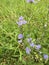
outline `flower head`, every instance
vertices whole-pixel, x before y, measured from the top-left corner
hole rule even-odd
[[[27,0],[27,3],[31,2],[29,1],[31,0]]]
[[[29,54],[30,54],[31,49],[27,47],[26,48],[26,53]]]
[[[44,56],[43,56],[45,60],[48,59],[48,55],[44,54]]]
[[[23,19],[25,18],[21,17],[23,16],[19,17],[19,22],[15,22],[19,25],[17,26],[22,26],[22,25],[27,23],[27,21]]]
[[[18,39],[22,39],[23,38],[23,34],[19,34],[18,37]]]
[[[36,45],[36,50],[39,50],[41,47],[41,45]]]
[[[34,0],[27,0],[27,3],[32,2],[34,2]]]
[[[21,16],[19,17],[19,21],[23,20],[24,18],[25,17]]]
[[[26,24],[28,22],[24,20],[23,20],[22,24]]]
[[[18,21],[20,22],[17,22],[18,26],[20,26],[24,23],[22,21]]]
[[[26,40],[30,43],[32,40],[32,38],[29,38]]]
[[[34,43],[30,43],[30,46],[33,47],[36,45]]]

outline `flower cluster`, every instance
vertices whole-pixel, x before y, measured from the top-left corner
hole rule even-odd
[[[42,53],[43,55],[43,59],[47,60],[49,58],[47,54],[44,54],[40,51],[41,47],[41,45],[39,43],[38,45],[32,42],[32,38],[28,38],[27,41],[29,43],[30,47],[27,47],[26,48],[26,54],[30,54],[31,52],[33,49],[37,50],[41,56]],[[31,48],[32,46],[32,50],[31,49],[30,46]]]
[[[17,26],[21,26],[27,23],[27,21],[23,19],[25,18],[22,16],[20,16],[18,22],[15,22],[19,25]],[[24,37],[22,33],[21,32],[18,36],[18,43],[22,43],[22,41],[23,37]]]
[[[44,54],[39,50],[43,47],[39,44],[35,44],[33,41],[32,43],[32,38],[28,37],[30,38],[27,38],[27,42],[29,43],[29,48],[27,45],[25,49],[26,54],[30,54],[34,48],[34,51],[38,52],[37,51],[39,52],[39,55],[43,55],[43,59],[46,60],[49,58],[49,56],[46,54]],[[27,23],[28,22],[23,19],[25,18],[21,16],[20,18],[19,16],[19,22],[17,22],[18,26],[22,26],[22,25]],[[24,38],[23,34],[24,33],[18,35],[18,43],[22,43],[23,42],[22,39]],[[33,1],[35,0],[31,0]]]
[[[24,18],[25,17],[21,16],[20,15],[19,20],[18,22],[15,22],[19,25],[17,26],[22,26],[22,25],[27,23],[26,19],[25,21]]]
[[[27,41],[29,43],[30,47],[32,47],[36,49],[36,50],[40,50],[41,49],[41,45],[37,44],[39,45],[37,45],[32,42],[32,38],[28,38]],[[27,50],[26,49],[26,53],[28,51],[30,52],[29,49]]]
[[[48,59],[48,55],[44,54],[43,57],[44,55],[44,59]]]

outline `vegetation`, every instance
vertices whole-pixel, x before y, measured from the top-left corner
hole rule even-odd
[[[38,3],[32,2],[28,2],[25,0],[0,0],[0,65],[49,65],[49,0],[42,0],[36,2]]]

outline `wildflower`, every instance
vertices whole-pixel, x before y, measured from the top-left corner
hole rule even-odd
[[[41,45],[36,45],[36,50],[39,50],[41,47]]]
[[[27,3],[31,2],[29,1],[31,0],[27,0]]]
[[[25,17],[21,16],[19,17],[19,21],[23,20],[24,18]]]
[[[29,38],[26,40],[30,43],[32,40],[32,38]]]
[[[24,23],[21,21],[17,22],[18,25],[20,26]]]
[[[24,20],[23,20],[22,24],[26,24],[28,22]]]
[[[29,54],[30,54],[31,49],[27,47],[26,48],[26,53]]]
[[[48,55],[44,54],[44,56],[43,56],[45,60],[48,59]]]
[[[28,4],[30,2],[34,2],[34,0],[27,0]]]
[[[34,43],[30,43],[30,46],[33,47],[35,46]]]
[[[22,26],[22,25],[27,23],[27,20],[26,22],[22,16],[20,17],[19,18],[19,22],[15,22],[19,25],[17,26]]]
[[[23,38],[23,34],[19,34],[18,37],[18,39],[22,39]]]
[[[22,40],[18,40],[18,43],[22,43]]]

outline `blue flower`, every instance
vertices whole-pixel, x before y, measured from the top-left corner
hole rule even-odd
[[[34,0],[31,0],[31,2],[34,2]]]
[[[21,16],[19,17],[19,21],[23,20],[24,18],[25,17]]]
[[[34,0],[27,0],[28,4],[30,2],[34,2]]]
[[[27,21],[23,19],[25,18],[21,17],[23,16],[19,17],[19,22],[15,22],[19,25],[17,26],[22,26],[22,25],[27,23]]]
[[[18,39],[22,39],[23,38],[23,34],[19,34],[18,37]]]
[[[27,47],[26,48],[26,53],[29,54],[30,54],[31,49]]]
[[[27,3],[31,2],[29,1],[31,0],[27,0]]]
[[[22,24],[26,24],[28,22],[24,20],[23,20]]]
[[[41,45],[36,45],[36,50],[39,50],[41,47]]]
[[[48,59],[48,55],[44,54],[44,56],[43,56],[45,60]]]
[[[22,21],[18,21],[20,22],[17,22],[18,26],[22,26],[23,22]]]
[[[30,43],[30,44],[31,47],[35,47],[35,44],[34,43]]]
[[[32,40],[32,38],[28,38],[27,41],[28,42],[30,43]]]

